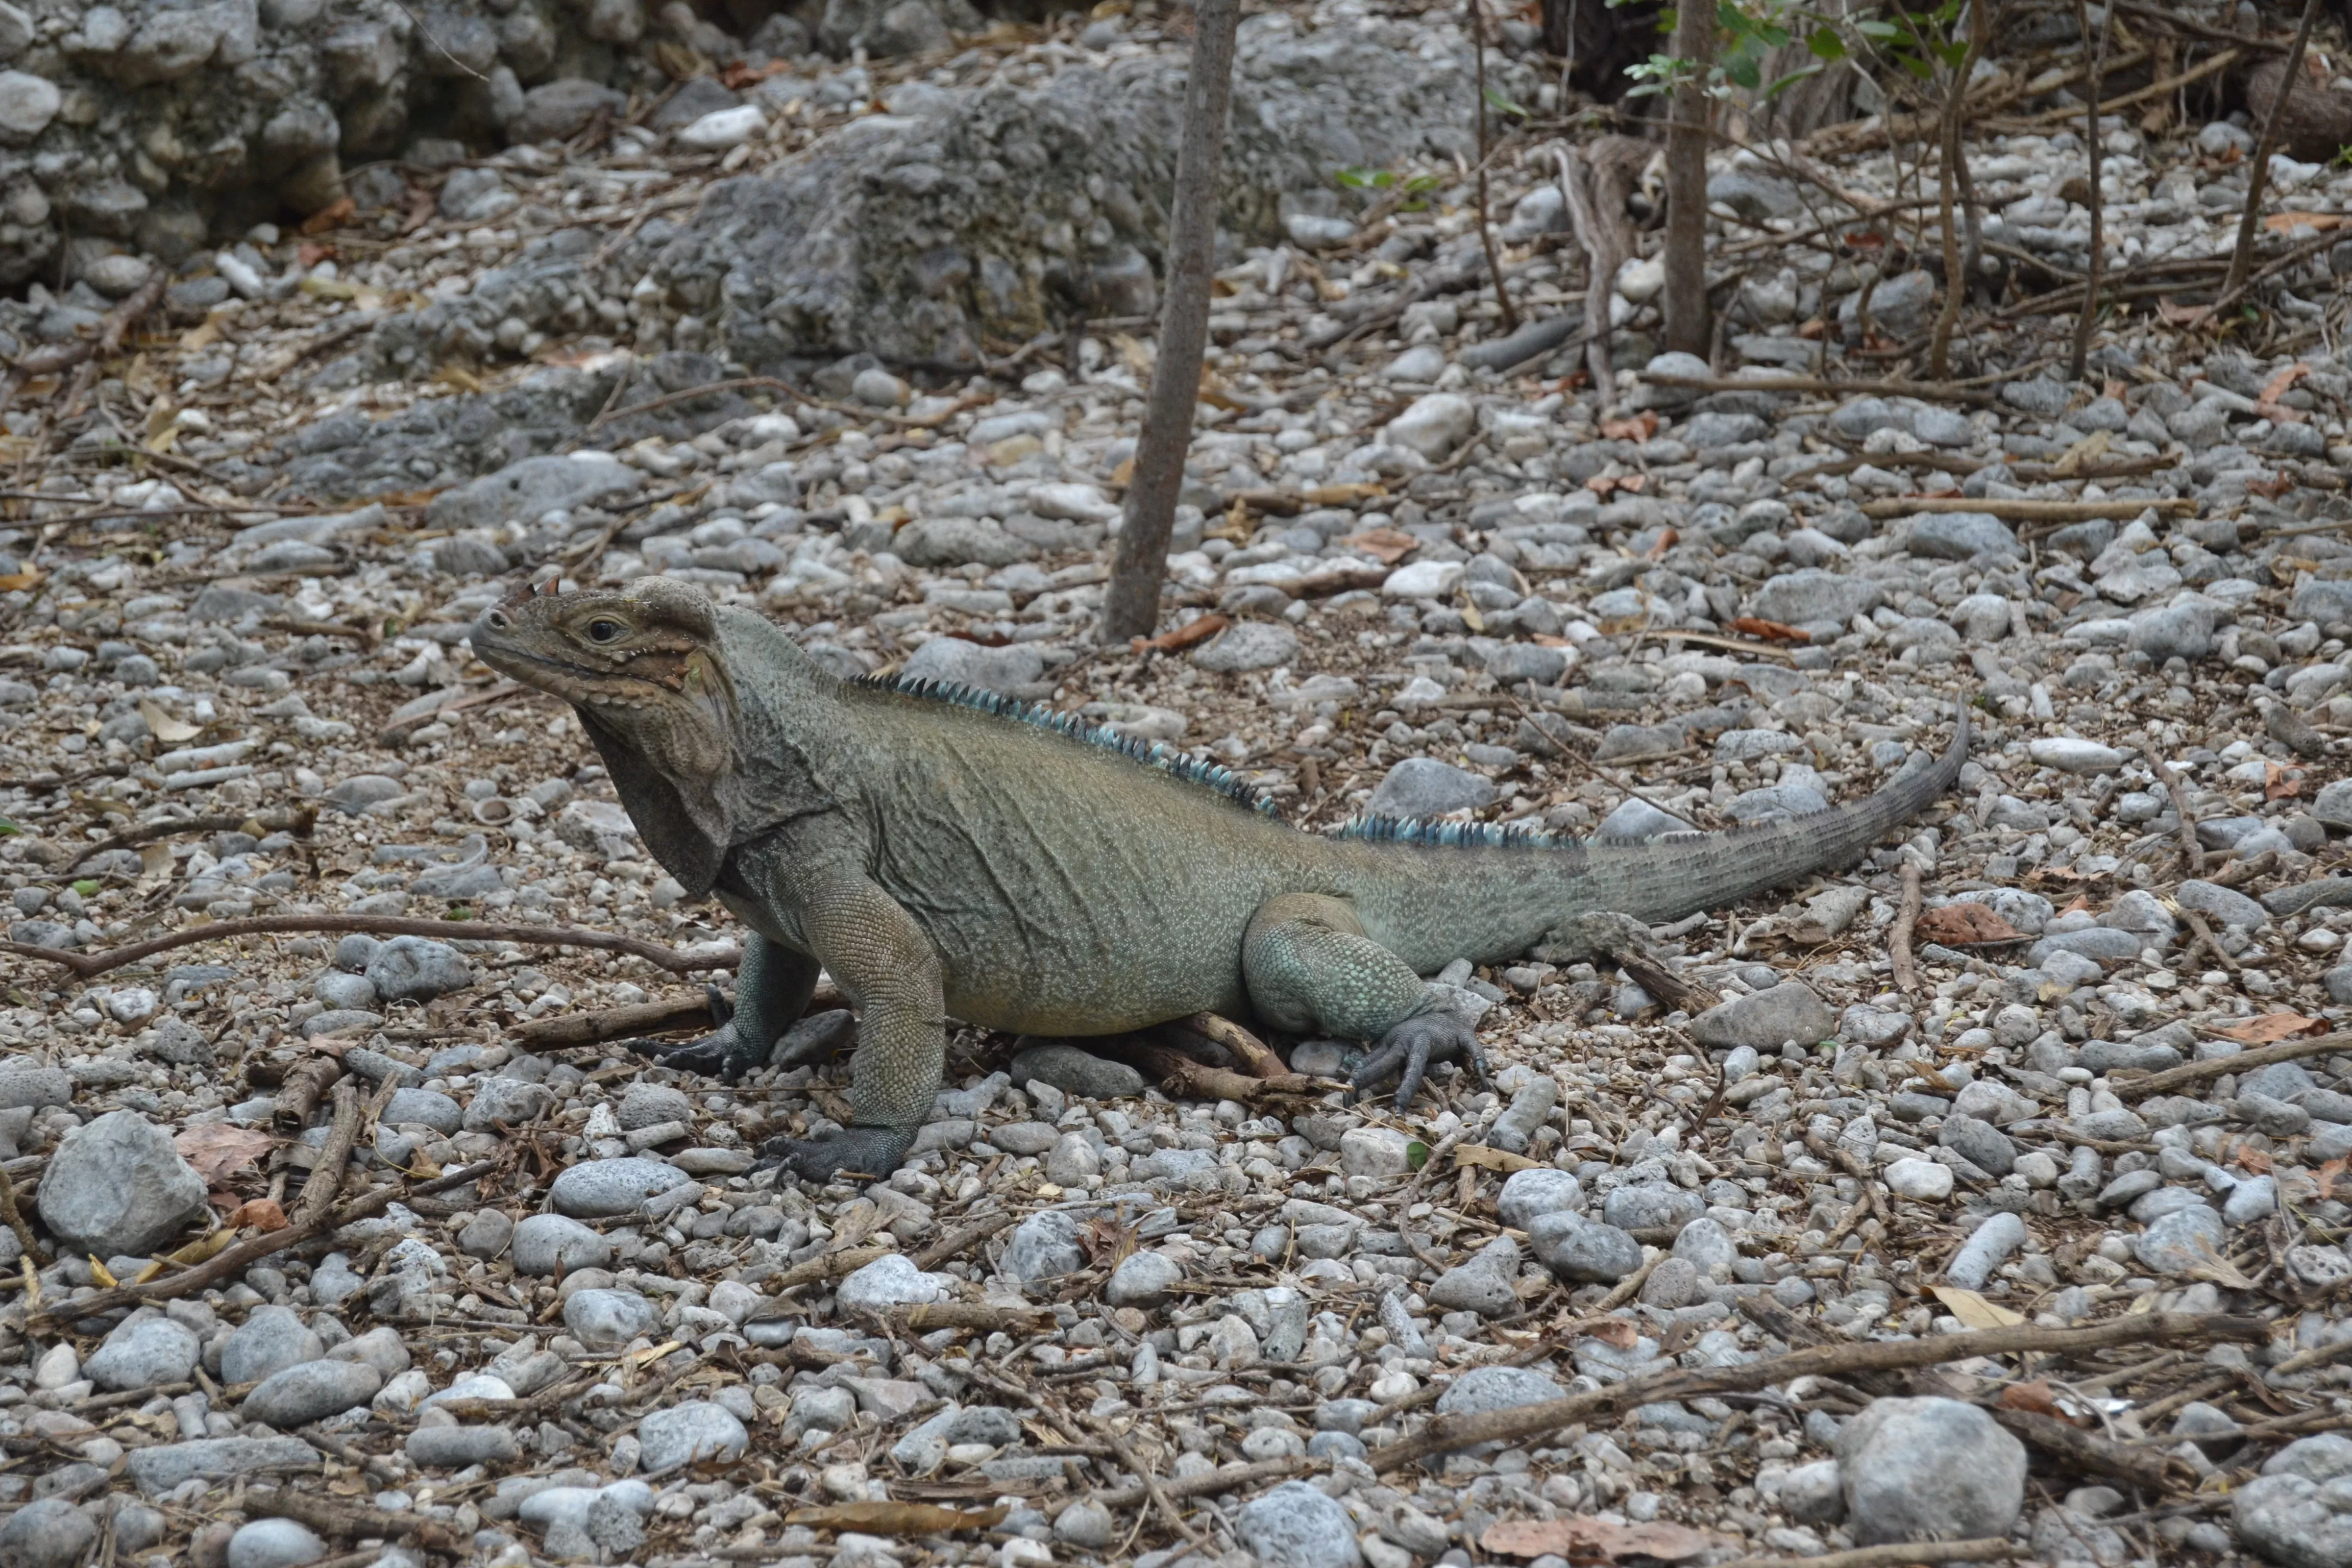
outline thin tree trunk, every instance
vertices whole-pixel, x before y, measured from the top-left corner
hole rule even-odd
[[[1665,228],[1664,302],[1666,348],[1705,357],[1712,342],[1706,288],[1705,227],[1707,149],[1712,102],[1706,83],[1715,50],[1716,13],[1712,7],[1687,2],[1677,8],[1673,48],[1689,79],[1674,89],[1666,150],[1667,220]]]
[[[2104,154],[2100,117],[2105,60],[2112,31],[2114,0],[2107,0],[2102,8],[2101,29],[2095,47],[2089,79],[2086,120],[2090,226],[2089,251],[2084,297],[2070,353],[2068,379],[2079,382],[2084,377],[2088,348],[2097,317],[2099,291],[2104,271],[2104,208],[2102,190]],[[2087,4],[2078,0],[2078,11],[2087,30]]]
[[[1963,124],[1969,83],[1980,51],[1982,30],[1972,25],[1970,43],[1950,86],[1940,122],[1939,212],[1945,274],[1944,298],[1933,330],[1930,346],[1930,377],[1940,382],[1948,376],[1948,348],[1965,292],[1964,258],[1956,213],[1956,195],[1965,165]],[[1975,9],[1981,10],[1989,0],[1971,0]]]
[[[2221,300],[2223,304],[2234,299],[2245,285],[2252,257],[2256,231],[2266,179],[2268,161],[2275,150],[2287,107],[2293,98],[2319,5],[2319,0],[2305,0],[2295,38],[2287,58],[2278,96],[2266,121],[2250,169],[2247,198]]]
[[[1174,190],[1162,317],[1158,353],[1110,583],[1105,599],[1101,636],[1106,644],[1150,635],[1157,624],[1170,537],[1191,439],[1205,346],[1223,145],[1228,114],[1239,0],[1201,0],[1186,89],[1184,119]]]
[[[1475,180],[1476,215],[1482,244],[1490,271],[1505,334],[1517,331],[1518,324],[1517,315],[1509,299],[1492,230],[1487,165],[1489,144],[1484,43],[1485,17],[1479,0],[1468,0],[1468,26],[1474,46],[1477,165]]]

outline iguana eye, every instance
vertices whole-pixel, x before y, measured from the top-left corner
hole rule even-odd
[[[593,641],[602,644],[614,642],[625,635],[625,627],[619,622],[607,618],[600,618],[590,623],[587,628],[588,635]]]

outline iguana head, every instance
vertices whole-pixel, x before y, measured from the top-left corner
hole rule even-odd
[[[572,703],[648,847],[693,895],[709,891],[733,837],[725,784],[737,768],[739,725],[734,687],[720,651],[716,606],[700,588],[667,579],[647,577],[617,591],[556,592],[551,583],[537,592],[526,586],[486,613],[470,633],[474,650],[492,669]]]

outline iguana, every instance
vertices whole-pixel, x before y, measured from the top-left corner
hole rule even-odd
[[[1608,927],[1670,921],[1851,859],[1953,784],[1968,748],[1966,710],[1940,759],[1917,758],[1871,797],[1803,816],[1635,843],[1565,839],[1513,826],[1369,818],[1328,837],[1293,828],[1230,771],[1036,707],[955,686],[835,677],[771,622],[680,582],[649,577],[616,591],[520,592],[488,611],[471,633],[475,653],[499,672],[572,703],[649,850],[693,898],[711,893],[748,927],[733,1013],[716,1033],[665,1057],[673,1066],[736,1075],[760,1063],[809,1002],[822,965],[858,1008],[849,1128],[810,1139],[774,1141],[768,1152],[811,1179],[896,1170],[942,1087],[946,1019],[1043,1037],[1108,1036],[1207,1010],[1255,1016],[1280,1032],[1371,1044],[1359,1087],[1402,1071],[1408,1100],[1432,1055],[1477,1058],[1475,1031],[1422,979],[1452,961],[1588,953]]]

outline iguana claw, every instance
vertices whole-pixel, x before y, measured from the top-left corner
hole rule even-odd
[[[710,1034],[685,1044],[641,1037],[620,1042],[624,1047],[671,1068],[736,1081],[764,1059],[767,1048],[740,1037],[733,1002],[715,986],[706,986],[708,1005],[718,1027]]]
[[[899,1166],[913,1141],[913,1133],[888,1127],[856,1126],[808,1139],[774,1138],[761,1146],[760,1167],[779,1165],[809,1181],[826,1182],[840,1176],[856,1176],[876,1181],[887,1176]]]
[[[1492,1086],[1474,1027],[1457,1014],[1428,1013],[1411,1016],[1389,1030],[1373,1055],[1349,1079],[1359,1099],[1369,1088],[1402,1071],[1395,1104],[1400,1112],[1409,1110],[1432,1060],[1467,1059],[1484,1085]]]

